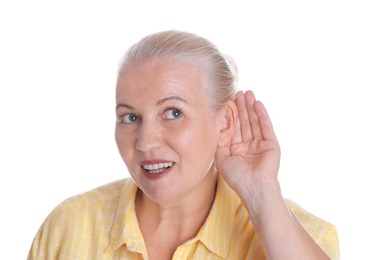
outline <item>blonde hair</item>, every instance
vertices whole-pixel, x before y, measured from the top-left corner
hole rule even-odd
[[[132,46],[128,49],[120,66],[120,71],[126,66],[142,63],[154,58],[164,57],[177,59],[183,62],[191,64],[198,67],[202,70],[206,84],[206,93],[210,100],[210,104],[214,110],[219,110],[228,102],[235,98],[237,78],[237,68],[233,59],[221,53],[215,45],[206,39],[192,33],[170,30],[148,35]]]

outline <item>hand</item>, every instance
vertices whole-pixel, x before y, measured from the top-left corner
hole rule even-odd
[[[238,109],[238,115],[237,126],[230,143],[225,146],[218,147],[216,154],[216,166],[219,172],[240,197],[247,209],[254,227],[262,243],[266,258],[271,259],[330,259],[323,251],[303,227],[296,217],[289,209],[281,194],[277,178],[280,160],[280,148],[267,112],[262,103],[255,100],[254,94],[248,90],[245,94],[241,92],[237,95],[235,102]]]
[[[218,147],[216,155],[216,167],[225,180],[238,194],[242,200],[250,200],[256,193],[270,184],[278,184],[277,178],[280,160],[280,148],[276,137],[268,114],[265,108],[261,102],[256,100],[253,92],[249,91],[245,93],[239,92],[235,100],[236,105],[238,109],[238,118],[234,134],[230,143],[225,146]]]

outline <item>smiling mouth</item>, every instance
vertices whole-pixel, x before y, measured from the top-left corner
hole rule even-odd
[[[163,162],[165,163],[150,164],[146,164],[142,166],[143,169],[151,173],[156,174],[160,173],[170,168],[174,165],[174,162]]]

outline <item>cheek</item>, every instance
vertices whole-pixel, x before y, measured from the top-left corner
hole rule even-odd
[[[194,157],[193,160],[199,160],[205,155],[211,157],[215,154],[217,146],[218,138],[215,129],[208,124],[199,124],[195,125],[191,125],[180,129],[176,131],[172,140],[177,144],[185,155],[191,158]]]
[[[131,134],[125,133],[125,131],[123,131],[117,126],[115,130],[115,138],[116,144],[118,148],[119,152],[123,159],[130,154],[132,154],[131,149],[131,145],[133,145],[133,139]]]

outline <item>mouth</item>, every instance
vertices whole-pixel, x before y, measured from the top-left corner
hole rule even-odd
[[[172,167],[175,163],[173,162],[165,162],[161,163],[147,164],[142,165],[142,168],[150,173],[154,174],[158,174],[163,172],[167,170]]]

